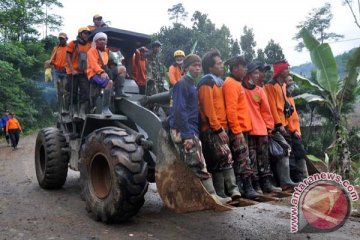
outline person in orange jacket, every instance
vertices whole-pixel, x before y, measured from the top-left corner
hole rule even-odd
[[[20,135],[20,131],[21,133],[23,132],[21,126],[19,122],[15,117],[15,115],[13,111],[10,115],[10,119],[7,121],[6,126],[6,133],[8,133],[10,137],[11,143],[14,150],[17,149],[17,144],[18,146]]]
[[[306,177],[308,177],[306,162],[306,152],[302,142],[299,117],[297,112],[294,99],[292,96],[292,94],[296,86],[296,85],[291,76],[286,77],[286,95],[289,102],[293,107],[294,111],[288,119],[288,129],[290,133],[291,137],[291,144],[292,152],[290,156],[291,159],[290,164],[290,177],[294,180],[292,181],[298,182],[302,181]]]
[[[274,128],[274,121],[270,109],[266,94],[263,88],[257,85],[257,83],[261,84],[260,77],[260,71],[261,65],[255,61],[247,65],[247,74],[242,82],[245,92],[249,114],[252,124],[252,129],[249,133],[249,140],[248,144],[249,148],[249,154],[251,162],[251,166],[254,172],[252,182],[255,190],[259,193],[268,193],[281,191],[281,188],[274,187],[271,182],[272,174],[268,153],[268,136]]]
[[[272,115],[274,119],[275,128],[273,133],[272,138],[280,144],[283,148],[285,153],[283,157],[274,161],[276,170],[276,174],[279,182],[280,187],[284,190],[293,189],[297,184],[292,181],[290,177],[290,167],[289,158],[291,151],[291,145],[288,143],[291,142],[291,138],[289,132],[287,131],[288,119],[290,113],[284,109],[288,109],[284,105],[288,102],[285,95],[286,87],[285,81],[289,74],[289,64],[285,61],[279,61],[273,65],[273,79],[266,83],[264,88],[266,92],[268,99]]]
[[[176,84],[176,82],[180,80],[183,74],[182,66],[184,59],[185,55],[184,51],[180,50],[176,50],[174,53],[174,56],[175,62],[169,67],[168,74],[171,88],[172,87]]]
[[[243,190],[246,198],[254,199],[259,196],[252,186],[252,177],[254,173],[250,166],[250,163],[248,147],[248,132],[252,130],[252,125],[247,104],[245,92],[242,86],[242,82],[247,72],[246,61],[242,56],[236,56],[227,60],[225,64],[229,66],[230,74],[224,81],[223,92],[226,108],[226,113],[229,125],[230,143],[230,149],[231,149],[234,161],[234,168],[235,174],[239,188]]]
[[[145,47],[144,46],[142,47],[137,49],[134,54],[132,61],[132,76],[139,88],[139,93],[145,95],[146,83],[146,54],[149,50]]]
[[[102,100],[102,113],[107,117],[111,117],[112,113],[109,108],[111,99],[111,90],[113,85],[113,81],[110,78],[107,72],[107,65],[109,57],[106,47],[107,41],[107,35],[102,32],[98,32],[93,39],[93,45],[87,53],[87,75],[88,79],[91,83],[96,85],[104,89]]]
[[[229,147],[229,138],[227,133],[228,129],[228,124],[226,116],[225,104],[222,90],[223,82],[222,77],[224,73],[224,67],[220,53],[216,50],[211,50],[204,55],[202,61],[202,67],[205,75],[200,79],[197,86],[199,103],[200,121],[200,138],[203,145],[203,152],[209,170],[213,177],[213,183],[218,196],[226,197],[226,191],[234,199],[241,196],[236,181],[233,168],[232,166],[233,162],[231,151]]]
[[[88,42],[88,38],[91,30],[87,27],[80,27],[78,30],[78,34],[75,40],[70,42],[67,47],[67,71],[68,83],[66,87],[68,92],[72,92],[73,116],[74,118],[78,118],[85,119],[85,114],[89,104],[89,93],[90,85],[86,73],[87,56],[87,52],[91,47],[91,43]],[[65,101],[64,107],[66,112],[69,110],[70,100],[70,95]],[[80,112],[78,106],[78,98],[79,96],[80,108]]]

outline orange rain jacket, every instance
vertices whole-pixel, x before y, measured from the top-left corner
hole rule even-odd
[[[141,58],[141,54],[139,49],[137,49],[134,54],[132,61],[132,74],[134,79],[138,85],[139,86],[145,86],[146,84],[146,61],[145,57],[144,59]]]
[[[71,41],[67,46],[67,53],[70,54],[70,58],[72,63],[72,65],[75,71],[80,72],[81,72],[78,66],[79,56],[79,54],[80,52],[85,53],[91,48],[91,43],[87,43],[83,45],[84,44],[77,43],[77,45],[75,41]],[[72,73],[70,68],[68,65],[66,70],[68,75]]]
[[[67,46],[56,46],[52,51],[52,56],[53,56],[50,64],[53,65],[56,70],[60,71],[64,71],[65,69],[67,64],[66,59],[66,54]]]
[[[257,86],[253,89],[244,88],[246,96],[249,112],[252,124],[252,129],[249,134],[252,135],[264,136],[268,135],[267,129],[274,129],[274,120],[271,113],[270,108],[267,97],[263,88]]]
[[[182,76],[182,71],[181,66],[180,68],[179,66],[174,64],[170,66],[169,69],[168,73],[169,79],[171,86],[173,86],[177,83],[176,82],[180,80]]]
[[[20,129],[18,130],[22,131],[22,129],[19,122],[16,118],[11,118],[7,121],[6,126],[6,132],[8,132],[9,130]]]
[[[216,132],[220,131],[222,128],[227,130],[228,126],[226,117],[226,113],[222,87],[217,85],[216,85],[215,81],[209,76],[204,76],[209,78],[202,81],[204,83],[198,86],[199,111],[200,113],[200,131],[205,132],[209,130]]]
[[[298,133],[301,137],[300,122],[299,117],[297,112],[296,110],[295,103],[293,97],[289,96],[291,97],[287,97],[289,103],[293,106],[294,110],[294,111],[291,116],[287,119],[288,121],[288,127],[290,132],[293,133],[298,132]]]
[[[265,91],[267,95],[272,115],[274,119],[275,127],[282,126],[287,126],[287,119],[285,118],[284,111],[284,106],[285,102],[284,98],[286,90],[286,86],[285,82],[282,86],[273,79],[268,82],[265,86]]]
[[[225,97],[226,112],[230,130],[234,134],[238,134],[242,132],[247,132],[252,130],[252,126],[251,119],[249,113],[245,92],[242,86],[240,81],[235,80],[231,75],[225,79],[223,87],[224,99]]]
[[[109,59],[107,50],[103,51],[101,51],[94,47],[92,47],[88,50],[87,55],[87,74],[88,80],[92,80],[91,79],[93,76],[102,74],[104,72],[101,61],[99,57],[98,51],[100,51],[102,60],[104,65],[107,65]]]

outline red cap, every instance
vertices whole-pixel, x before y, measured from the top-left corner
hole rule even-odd
[[[289,68],[290,65],[286,62],[280,62],[282,63],[277,63],[273,64],[273,76],[274,78],[278,76],[281,72]]]

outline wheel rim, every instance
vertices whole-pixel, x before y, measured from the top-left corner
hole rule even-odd
[[[41,170],[43,173],[45,170],[45,149],[43,145],[42,144],[39,150],[39,162]]]
[[[98,154],[93,157],[90,168],[90,177],[93,190],[96,196],[101,199],[105,198],[109,195],[111,188],[111,177],[110,168],[106,157],[102,154]]]

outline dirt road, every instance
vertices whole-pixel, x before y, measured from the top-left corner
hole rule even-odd
[[[0,140],[0,239],[73,239],[86,240],[111,239],[233,239],[360,239],[360,220],[355,218],[349,221],[341,228],[335,232],[326,234],[290,234],[290,206],[264,203],[249,207],[241,208],[226,213],[217,213],[209,211],[186,214],[177,214],[165,209],[156,191],[155,184],[151,184],[147,194],[145,204],[136,217],[126,223],[108,225],[95,221],[93,217],[86,212],[84,204],[79,195],[80,191],[78,182],[79,173],[70,171],[65,185],[61,190],[47,191],[40,188],[36,179],[34,165],[34,148],[36,134],[21,139],[18,150],[14,151]]]

